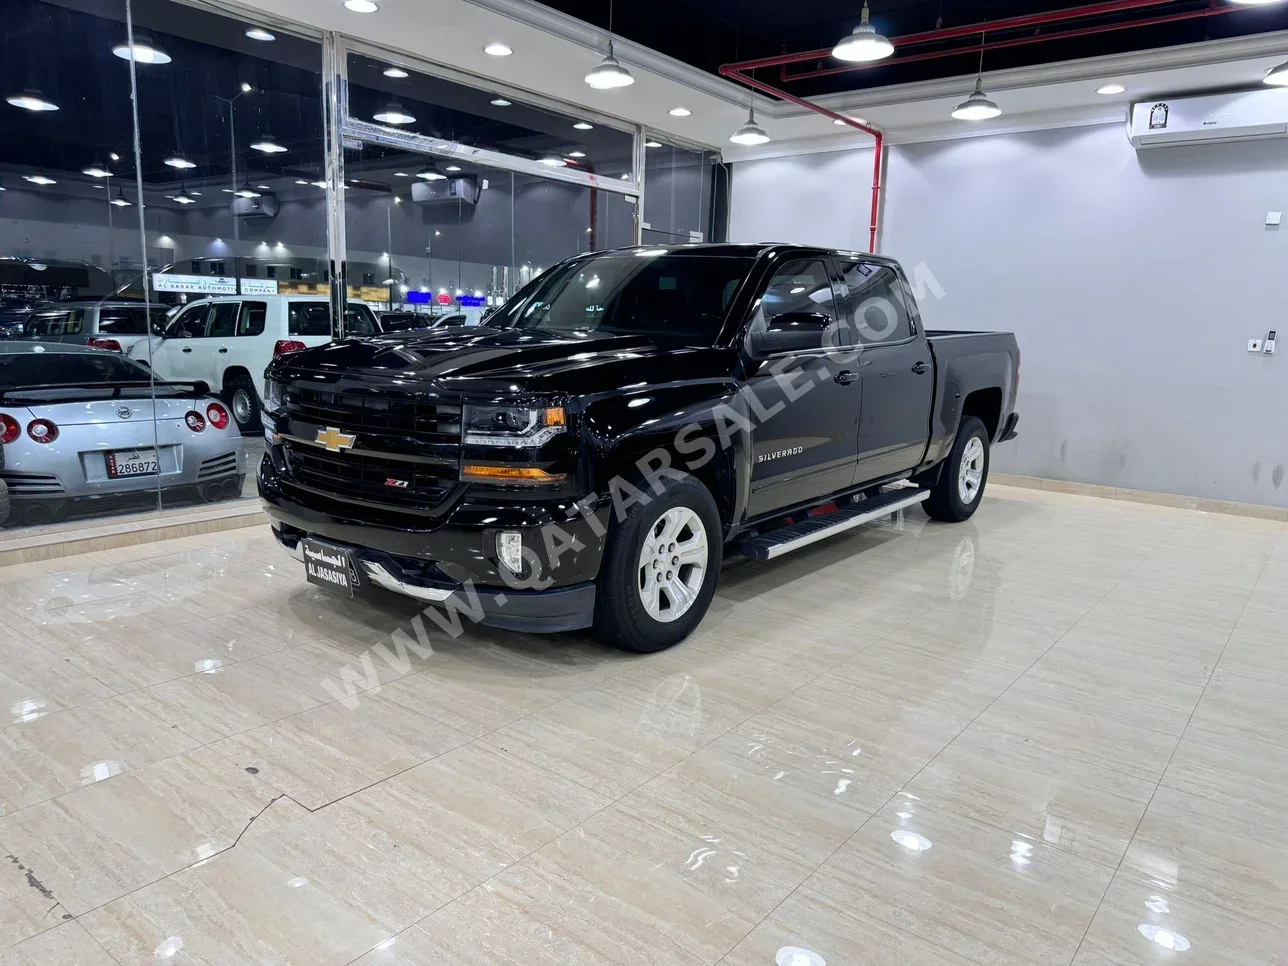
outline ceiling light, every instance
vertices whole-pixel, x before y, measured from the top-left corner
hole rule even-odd
[[[1247,6],[1267,5],[1279,2],[1279,0],[1232,0],[1234,3]]]
[[[613,41],[609,39],[607,55],[596,68],[585,76],[584,80],[587,85],[598,90],[605,90],[625,87],[634,83],[634,79],[630,72],[618,62],[614,55]]]
[[[1109,83],[1097,89],[1096,93],[1103,95],[1114,95],[1124,93],[1126,89],[1123,85],[1116,83]]]
[[[124,195],[122,189],[118,189],[118,196],[111,200],[110,204],[117,207],[123,207],[132,206],[132,203]]]
[[[512,48],[502,42],[495,41],[487,44],[483,49],[486,54],[498,57],[510,56],[513,52]]]
[[[460,172],[463,169],[457,165],[448,165],[445,169],[447,172],[452,173]]]
[[[770,136],[756,123],[754,115],[754,107],[749,112],[748,121],[729,138],[731,142],[742,145],[757,145],[766,143],[771,140]]]
[[[446,176],[440,172],[434,164],[430,164],[417,173],[417,177],[427,181],[445,180]]]
[[[267,191],[271,190],[270,186],[261,184],[256,186],[258,189]]]
[[[316,187],[323,189],[327,188],[327,183],[321,180],[310,182],[310,184]]]
[[[973,121],[990,119],[999,116],[1002,112],[999,106],[985,95],[982,88],[982,78],[977,78],[975,89],[969,97],[954,108],[950,115],[955,119]]]
[[[263,153],[270,154],[285,153],[289,149],[277,143],[272,135],[265,133],[258,141],[251,144],[250,147]]]
[[[10,95],[6,100],[10,105],[35,112],[52,112],[60,109],[57,105],[41,96],[39,91],[28,89],[19,94]]]
[[[136,36],[135,42],[132,48],[128,43],[122,43],[112,47],[112,52],[117,56],[126,60],[132,60],[137,64],[145,64],[162,65],[170,63],[172,59],[169,55]]]
[[[180,192],[171,199],[182,205],[196,204],[195,199],[188,194],[185,187],[181,186]]]
[[[306,186],[310,183],[306,180],[302,179],[296,179],[295,184],[299,185]]]
[[[120,158],[119,154],[113,152],[109,154],[110,160],[114,162],[119,162]]]
[[[1288,86],[1288,61],[1275,67],[1268,71],[1263,79],[1263,83],[1274,86]]]
[[[579,150],[575,150],[568,153],[568,157],[578,159],[583,158],[586,156],[585,152]]]
[[[250,93],[253,89],[252,85],[247,82],[243,82],[240,86],[242,93]]]
[[[383,72],[384,76],[397,79],[403,79],[409,77],[409,73],[405,70],[395,66],[387,67]]]
[[[395,172],[393,176],[400,177],[410,177],[406,172]]]
[[[165,160],[164,163],[168,166],[180,169],[191,169],[196,167],[196,164],[179,155],[177,155]]]
[[[395,125],[404,125],[414,123],[416,118],[405,111],[397,101],[391,101],[379,112],[373,115],[373,119],[379,122]]]
[[[838,43],[832,50],[832,55],[838,59],[849,62],[871,62],[883,59],[892,55],[894,51],[893,45],[887,38],[876,32],[869,22],[869,8],[865,1],[861,14],[861,20],[850,35]]]
[[[686,117],[691,116],[692,111],[684,107],[675,107],[668,112],[670,116],[679,117]]]
[[[239,197],[251,199],[261,197],[260,193],[252,187],[247,180],[235,193]]]
[[[541,163],[550,167],[559,167],[566,166],[567,162],[562,158],[553,155],[540,158],[540,163]]]
[[[194,197],[198,197],[202,196],[202,192],[198,191],[193,191],[188,193]]]
[[[574,129],[583,131],[593,130],[593,125],[584,121],[580,121],[573,125]]]
[[[42,174],[37,174],[33,175],[26,175],[22,178],[31,183],[43,186],[51,185],[57,183],[55,179],[48,178]]]
[[[245,32],[245,36],[256,41],[269,42],[276,40],[276,36],[267,30],[259,27],[252,27]]]
[[[95,161],[92,165],[83,170],[83,173],[91,177],[98,178],[108,178],[112,176],[112,172],[99,162]]]
[[[494,106],[505,107],[511,106],[512,102],[502,97],[498,97],[491,100],[490,103]]]
[[[360,13],[373,13],[378,11],[379,7],[373,0],[345,0],[344,5],[349,11]]]
[[[661,147],[662,143],[651,139],[645,142],[645,148],[654,148]]]

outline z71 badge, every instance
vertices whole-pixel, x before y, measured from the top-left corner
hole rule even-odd
[[[801,454],[805,450],[803,445],[794,447],[758,454],[757,459],[757,463],[762,463],[788,456]]]

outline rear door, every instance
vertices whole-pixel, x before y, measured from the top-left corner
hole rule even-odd
[[[846,313],[859,352],[858,361],[862,379],[862,412],[858,432],[858,466],[856,484],[901,473],[920,464],[929,438],[929,422],[934,386],[933,361],[910,298],[894,265],[851,256],[837,256]]]
[[[828,338],[819,338],[819,344],[806,350],[782,352],[768,359],[750,363],[747,390],[755,395],[752,414],[752,489],[747,514],[754,517],[832,493],[850,486],[854,473],[861,388],[849,346],[828,344]],[[751,326],[766,326],[779,315],[811,316],[834,323],[843,319],[826,259],[817,256],[789,260],[774,269],[755,310]]]

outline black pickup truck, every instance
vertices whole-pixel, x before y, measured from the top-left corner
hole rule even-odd
[[[309,580],[343,594],[374,585],[440,604],[496,626],[536,632],[594,627],[601,638],[625,649],[654,652],[690,634],[708,609],[725,554],[766,560],[919,502],[933,519],[960,522],[975,512],[988,477],[990,444],[1014,437],[1020,356],[1011,333],[925,331],[903,269],[888,257],[794,246],[729,244],[619,250],[571,257],[530,282],[480,327],[347,340],[279,357],[268,367],[264,405],[267,449],[259,471],[259,491],[279,542],[303,563]]]

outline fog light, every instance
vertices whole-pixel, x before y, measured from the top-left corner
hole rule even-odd
[[[522,552],[522,533],[517,531],[503,531],[497,534],[497,550],[499,559],[511,572],[517,575],[521,573],[523,565]]]

